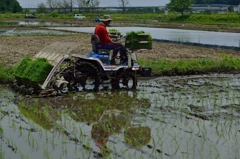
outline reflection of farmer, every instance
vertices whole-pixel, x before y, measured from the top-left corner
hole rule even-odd
[[[109,136],[109,132],[106,131],[106,128],[102,127],[104,126],[99,124],[94,124],[92,128],[91,135],[92,139],[94,139],[96,143],[96,145],[100,150],[103,156],[105,157],[109,156],[111,152],[107,147],[106,145],[108,141]]]
[[[109,156],[111,152],[107,147],[106,145],[108,141],[108,139],[110,135],[118,133],[123,126],[125,126],[128,120],[127,118],[123,117],[123,116],[119,110],[115,109],[113,110],[108,110],[104,112],[97,123],[93,124],[91,134],[92,139],[94,139],[96,143],[96,146],[101,149],[100,150],[103,156]]]
[[[145,145],[150,142],[151,136],[151,129],[149,127],[145,126],[131,126],[127,128],[124,132],[124,138],[127,143],[136,147],[141,147]]]
[[[100,149],[101,152],[104,157],[109,156],[111,152],[112,151],[107,148],[107,143],[110,136],[114,134],[119,133],[121,129],[124,129],[124,140],[129,144],[137,147],[141,147],[145,145],[150,142],[151,136],[151,130],[148,126],[134,125],[131,124],[131,120],[130,116],[127,115],[129,114],[123,114],[123,112],[116,109],[113,110],[108,110],[104,112],[97,123],[93,124],[91,134],[92,139],[96,142],[96,146]]]

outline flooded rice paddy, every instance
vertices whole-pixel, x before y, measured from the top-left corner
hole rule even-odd
[[[50,30],[42,28],[37,29],[29,28],[21,28],[18,27],[10,29],[8,28],[4,28],[6,29],[2,28],[0,31],[0,36],[33,36],[50,35],[66,35],[73,34],[75,33],[66,32],[55,30]]]
[[[213,74],[211,75],[182,76],[150,78],[143,78],[138,80],[138,89],[134,91],[119,90],[121,91],[103,90],[95,93],[91,92],[80,92],[56,97],[46,98],[31,98],[20,95],[3,85],[0,90],[0,122],[1,158],[11,159],[22,158],[48,159],[109,158],[135,158],[139,159],[178,158],[192,158],[196,159],[209,158],[216,158],[227,159],[240,158],[240,82],[240,74]]]
[[[151,34],[152,38],[156,40],[165,40],[175,42],[183,42],[192,43],[203,44],[221,46],[236,47],[240,47],[240,33],[219,32],[211,31],[188,30],[178,29],[157,28],[141,27],[114,27],[114,29],[116,29],[121,32],[121,34],[125,36],[127,32],[136,31],[143,31],[147,33]],[[88,33],[92,34],[94,30],[94,27],[47,27],[47,28],[55,30],[70,31],[77,32]]]
[[[194,30],[176,29],[161,28],[141,27],[113,27],[122,33],[121,34],[125,36],[127,32],[136,31],[144,31],[151,34],[154,40],[159,40],[175,42],[192,43],[206,45],[223,46],[227,47],[240,48],[240,33],[223,32],[207,31]],[[18,29],[14,33],[10,30],[0,30],[0,36],[2,35],[6,36],[7,35],[45,35],[52,34],[50,35],[61,34],[67,34],[63,31],[68,32],[93,33],[95,27],[79,27],[79,24],[74,22],[70,23],[64,22],[49,22],[33,19],[27,19],[27,20],[11,22],[5,21],[0,21],[0,25],[19,26],[23,26],[21,27],[27,26],[38,27],[42,29],[34,29],[33,31],[23,32],[25,31],[18,32]],[[52,31],[46,29],[51,29]]]

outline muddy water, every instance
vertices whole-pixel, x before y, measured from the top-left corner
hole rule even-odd
[[[35,99],[28,98],[18,95],[5,87],[2,87],[0,93],[1,120],[0,127],[2,157],[11,159],[20,158],[34,158],[38,159],[47,158],[101,158],[104,156],[108,158],[197,158],[239,158],[240,136],[239,116],[240,108],[240,74],[212,74],[214,75],[162,77],[149,79],[138,79],[138,91],[116,91],[106,90],[95,93],[89,92],[84,92],[51,98]]]

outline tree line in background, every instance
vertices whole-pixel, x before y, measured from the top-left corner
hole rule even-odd
[[[46,0],[46,4],[44,3],[42,3],[38,4],[39,12],[44,11],[44,8],[49,8],[51,12],[52,11],[56,10],[56,9],[61,12],[71,12],[72,14],[73,8],[78,8],[80,13],[80,11],[89,12],[93,11],[92,12],[98,8],[99,8],[100,2],[99,0]],[[115,0],[119,2],[119,6],[122,10],[124,13],[126,10],[126,8],[129,4],[129,0]]]
[[[73,6],[78,8],[80,13],[80,11],[87,12],[92,12],[98,8],[100,4],[100,0],[46,0],[46,4],[42,3],[38,5],[38,12],[44,12],[44,8],[49,8],[52,12],[56,9],[61,10],[61,12],[70,12],[72,13]],[[240,3],[239,0],[171,0],[169,1],[171,2],[166,5],[169,10],[173,10],[174,11],[179,12],[182,14],[185,12],[191,12],[191,8],[188,7],[192,4],[222,4],[237,5]],[[128,13],[151,13],[156,11],[158,9],[154,8],[143,9],[135,8],[130,8],[132,9],[128,9]],[[129,4],[129,0],[116,0],[114,1],[118,1],[119,7],[121,8],[123,13],[125,13],[126,9]]]
[[[194,4],[222,4],[235,5],[239,5],[240,3],[240,1],[238,0],[194,0]]]
[[[97,9],[99,8],[100,2],[99,0],[46,0],[46,3],[39,3],[37,6],[37,12],[40,13],[46,13],[47,10],[51,12],[56,11],[62,13],[73,13],[73,8],[78,8],[78,12],[93,12]],[[169,2],[165,7],[171,11],[178,12],[182,14],[186,12],[191,12],[191,8],[189,6],[192,4],[224,4],[235,5],[239,5],[239,0],[170,0],[170,4]],[[129,5],[129,0],[116,0],[114,1],[118,2],[118,7],[121,8],[122,12],[125,13],[125,12],[132,13],[151,13],[159,11],[158,7],[154,8],[136,8],[126,9]],[[17,0],[0,0],[0,12],[3,13],[10,12],[14,13],[23,11]]]
[[[46,3],[39,3],[37,6],[37,8],[39,13],[43,13],[45,12],[47,8],[51,10],[49,11],[53,11],[57,9],[58,11],[68,13],[66,12],[70,12],[72,13],[74,7],[77,8],[75,7],[79,8],[79,12],[80,10],[82,11],[83,10],[87,12],[92,11],[99,7],[100,3],[100,1],[98,0],[46,0]],[[23,11],[22,7],[20,6],[18,1],[16,0],[0,0],[0,11],[1,13],[12,12],[12,13],[21,12]],[[124,13],[129,2],[129,0],[115,0],[119,2],[119,7],[121,7],[123,11]]]
[[[21,12],[22,10],[22,8],[19,4],[17,0],[0,0],[0,12],[2,13],[9,12],[14,13]]]
[[[239,0],[170,0],[170,1],[167,5],[166,3],[166,8],[171,11],[181,13],[183,15],[185,13],[190,13],[194,10],[191,8],[190,9],[190,5],[199,3],[208,4],[219,4],[221,2],[226,2],[223,4],[225,4],[229,5],[228,10],[230,12],[234,12],[234,8],[233,5],[239,3]],[[211,14],[211,12],[210,10],[206,10],[204,11],[208,14]]]

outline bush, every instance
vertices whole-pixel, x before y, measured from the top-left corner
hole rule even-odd
[[[208,9],[200,12],[203,14],[206,14],[211,15],[212,13],[212,11]]]
[[[54,12],[52,12],[48,15],[51,17],[58,17],[58,13]]]

